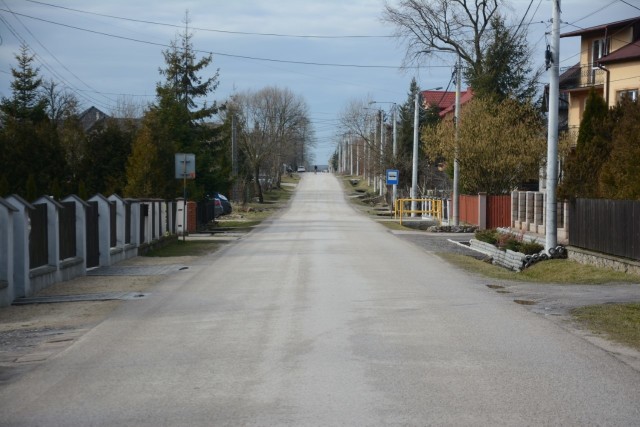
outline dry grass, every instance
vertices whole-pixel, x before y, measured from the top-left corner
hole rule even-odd
[[[149,251],[145,256],[150,257],[170,257],[197,256],[206,255],[215,251],[220,247],[220,243],[206,240],[198,241],[191,241],[175,240],[163,247]]]
[[[583,307],[572,310],[572,314],[577,321],[585,327],[596,333],[601,334],[612,340],[634,348],[640,351],[640,303],[632,303],[630,304],[607,304]]]
[[[442,258],[455,265],[468,271],[497,279],[543,283],[584,284],[599,284],[619,282],[632,283],[640,283],[639,276],[581,264],[570,260],[551,260],[538,263],[521,272],[514,272],[464,255],[445,253],[438,253]]]

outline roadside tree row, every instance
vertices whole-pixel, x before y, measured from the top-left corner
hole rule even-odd
[[[284,164],[294,167],[309,161],[314,137],[307,105],[303,98],[286,89],[273,87],[236,94],[220,105],[204,101],[217,89],[219,82],[218,71],[208,72],[213,59],[211,55],[198,58],[192,42],[192,34],[185,28],[163,52],[164,64],[159,70],[161,80],[156,85],[156,96],[153,102],[143,107],[121,99],[109,116],[87,129],[83,127],[78,101],[74,94],[41,77],[28,46],[23,45],[16,57],[17,65],[12,68],[11,96],[0,100],[0,197],[15,193],[31,201],[44,193],[58,198],[73,193],[85,198],[97,193],[117,193],[129,197],[153,197],[169,199],[182,195],[182,183],[175,178],[174,153],[184,152],[196,154],[196,179],[188,181],[188,197],[200,200],[215,191],[229,194],[233,184],[246,189],[245,198],[256,194],[262,202],[262,185],[265,178],[279,186]],[[234,140],[239,149],[237,156],[231,156]]]

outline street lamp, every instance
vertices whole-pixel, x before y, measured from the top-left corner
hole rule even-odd
[[[414,105],[414,127],[413,142],[412,165],[412,183],[410,196],[411,200],[411,218],[416,216],[415,212],[417,209],[417,191],[418,169],[418,158],[419,136],[419,112],[421,108],[419,100],[421,91],[419,91],[415,94]],[[437,87],[426,90],[441,90],[443,87]]]
[[[396,126],[397,122],[396,113],[397,105],[395,102],[381,101],[370,101],[368,105],[377,104],[392,104],[392,110],[393,132],[393,141],[392,152],[393,158],[395,163],[397,152],[397,130]],[[392,197],[392,206],[396,207],[395,206],[395,202],[397,198],[397,184],[393,184]],[[384,127],[382,124],[381,129],[382,133]],[[382,142],[381,145],[382,148]]]
[[[459,178],[458,145],[458,133],[460,109],[461,81],[462,68],[461,63],[461,56],[459,52],[457,52],[457,59],[455,68],[456,72],[456,86],[455,109],[454,117],[455,129],[454,169],[452,204],[452,220],[454,226],[459,226]],[[418,53],[430,54],[434,52],[430,50],[424,50]],[[414,135],[414,144],[415,142],[415,133]],[[412,211],[413,209],[413,202],[412,204]]]

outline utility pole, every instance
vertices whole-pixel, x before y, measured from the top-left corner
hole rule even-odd
[[[412,164],[412,184],[410,194],[411,200],[411,218],[416,216],[415,212],[417,209],[417,188],[418,168],[418,164],[419,120],[419,105],[420,91],[415,93],[414,106],[414,118],[413,141]]]
[[[236,113],[232,112],[231,117],[231,124],[232,130],[231,134],[232,150],[232,176],[234,184],[233,189],[232,199],[237,202],[239,201],[237,176],[238,178],[238,158],[237,135],[235,116]]]
[[[380,179],[380,191],[379,195],[382,196],[384,195],[384,189],[386,188],[384,176],[384,162],[383,164],[384,154],[385,135],[384,128],[384,113],[381,108],[379,112],[380,114]]]
[[[353,142],[350,134],[348,138],[349,149],[350,169],[350,175],[353,176],[353,168],[354,164],[353,160]]]
[[[359,137],[356,143],[356,175],[359,176],[360,176],[360,154],[359,150],[360,144],[360,139]]]
[[[459,148],[458,143],[460,111],[461,81],[461,59],[459,54],[456,69],[456,84],[455,107],[455,142],[454,165],[453,190],[453,213],[452,211],[453,226],[459,226],[459,171],[458,152]]]
[[[549,92],[548,135],[546,184],[546,228],[545,249],[547,252],[551,249],[556,247],[557,243],[557,207],[556,192],[558,177],[558,117],[559,95],[559,56],[560,6],[560,0],[552,0],[552,22],[551,45],[551,60]]]
[[[392,115],[393,125],[393,143],[392,152],[393,158],[394,168],[398,166],[396,165],[397,147],[397,132],[396,123],[397,119],[396,114],[396,104],[394,103],[392,107],[393,109]],[[397,197],[397,184],[393,184],[392,189],[392,205],[395,210],[395,204]]]

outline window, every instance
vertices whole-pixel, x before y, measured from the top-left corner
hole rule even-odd
[[[599,59],[609,54],[609,39],[607,38],[605,39],[598,39],[593,41],[592,56],[592,64],[595,66]]]
[[[603,82],[601,76],[603,71],[598,68],[598,63],[601,58],[609,54],[610,38],[604,38],[602,39],[597,39],[592,42],[591,53],[591,68],[590,79],[589,84],[602,84]]]
[[[637,101],[638,97],[638,89],[626,89],[628,90],[617,91],[616,94],[616,98],[618,103],[619,103],[624,99],[629,99],[633,101]]]

